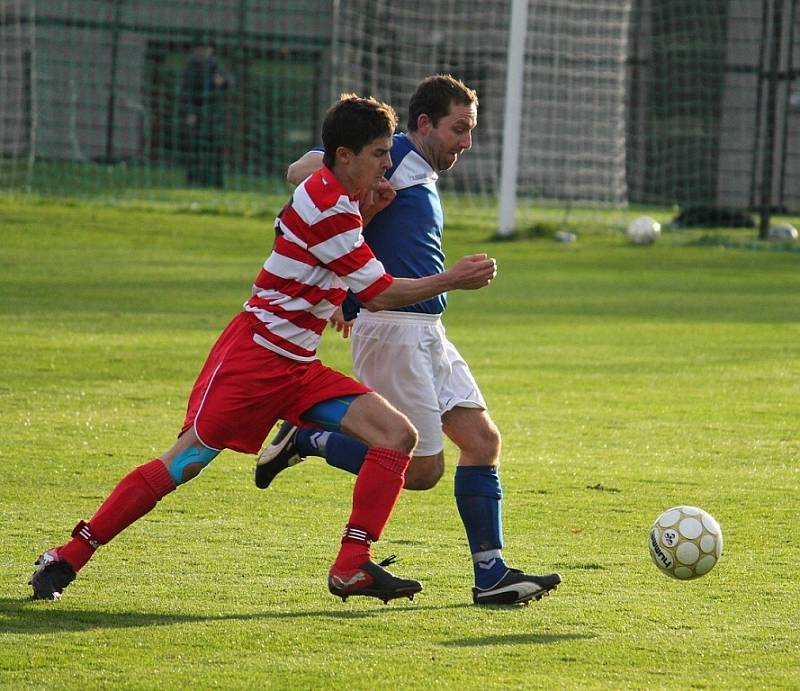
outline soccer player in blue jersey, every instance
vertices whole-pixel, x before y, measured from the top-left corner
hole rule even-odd
[[[350,334],[354,372],[360,380],[377,391],[408,417],[419,432],[419,442],[405,478],[405,488],[423,490],[434,487],[444,472],[443,433],[460,449],[455,476],[455,497],[472,555],[475,583],[472,591],[474,604],[513,604],[538,599],[557,587],[562,578],[555,573],[537,577],[509,567],[502,556],[502,494],[498,470],[502,439],[466,362],[447,338],[440,318],[447,305],[446,293],[411,306],[374,314],[361,309],[352,295],[331,322],[346,337]],[[391,152],[392,164],[386,179],[362,205],[362,214],[369,222],[364,231],[365,240],[390,273],[396,276],[417,277],[444,272],[446,263],[442,245],[444,216],[436,184],[440,172],[449,170],[472,144],[472,132],[477,124],[478,95],[460,81],[448,75],[435,75],[422,81],[409,101],[407,134],[395,134]],[[265,489],[279,472],[309,456],[323,456],[329,464],[357,474],[366,445],[350,436],[284,423],[274,440],[262,451],[256,466],[256,485]],[[287,178],[295,185],[322,165],[322,151],[312,150],[290,166]]]

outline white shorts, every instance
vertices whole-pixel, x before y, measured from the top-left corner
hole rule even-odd
[[[380,394],[408,417],[419,432],[419,442],[414,455],[427,456],[439,453],[443,448],[442,415],[457,406],[486,410],[486,403],[466,363],[446,336],[444,328],[438,315],[384,311],[372,314],[363,309],[354,323],[351,335],[351,345],[354,373],[359,380]]]

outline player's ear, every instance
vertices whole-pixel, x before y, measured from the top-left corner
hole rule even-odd
[[[347,147],[343,146],[339,146],[336,150],[335,155],[336,159],[341,162],[346,164],[350,162],[350,161],[354,155],[353,151]]]
[[[417,129],[422,135],[426,135],[434,127],[432,119],[429,115],[425,113],[421,113],[417,119]]]

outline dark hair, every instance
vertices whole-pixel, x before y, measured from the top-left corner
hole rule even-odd
[[[354,94],[343,94],[340,99],[326,114],[322,128],[322,139],[324,147],[323,164],[330,168],[333,166],[337,149],[341,146],[348,148],[357,154],[369,143],[380,137],[390,137],[394,132],[397,125],[397,115],[392,107],[373,98],[361,98]]]
[[[409,101],[407,127],[409,132],[416,132],[418,119],[421,114],[427,114],[431,119],[434,126],[438,125],[439,119],[448,115],[452,104],[469,106],[474,104],[477,108],[478,100],[476,92],[468,87],[461,81],[448,74],[439,74],[424,79],[419,85]]]

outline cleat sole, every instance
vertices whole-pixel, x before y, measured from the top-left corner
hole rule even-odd
[[[513,587],[481,599],[474,599],[474,604],[482,606],[510,606],[522,604],[529,605],[532,600],[538,602],[544,597],[549,597],[553,591],[558,589],[559,582],[551,586],[520,596]]]
[[[381,600],[386,604],[393,599],[407,598],[412,601],[414,600],[414,595],[421,591],[421,588],[411,590],[407,589],[390,591],[380,590],[372,590],[368,589],[355,590],[346,594],[330,589],[329,590],[334,596],[341,597],[342,601],[346,602],[347,598],[356,596],[371,597]]]
[[[340,597],[344,603],[350,597],[362,596],[363,597],[370,597],[381,600],[386,604],[390,601],[395,599],[406,598],[412,601],[414,600],[414,595],[420,590],[408,591],[394,591],[390,592],[382,591],[371,591],[366,590],[362,591],[353,591],[345,595],[337,592],[330,592],[335,596]]]

